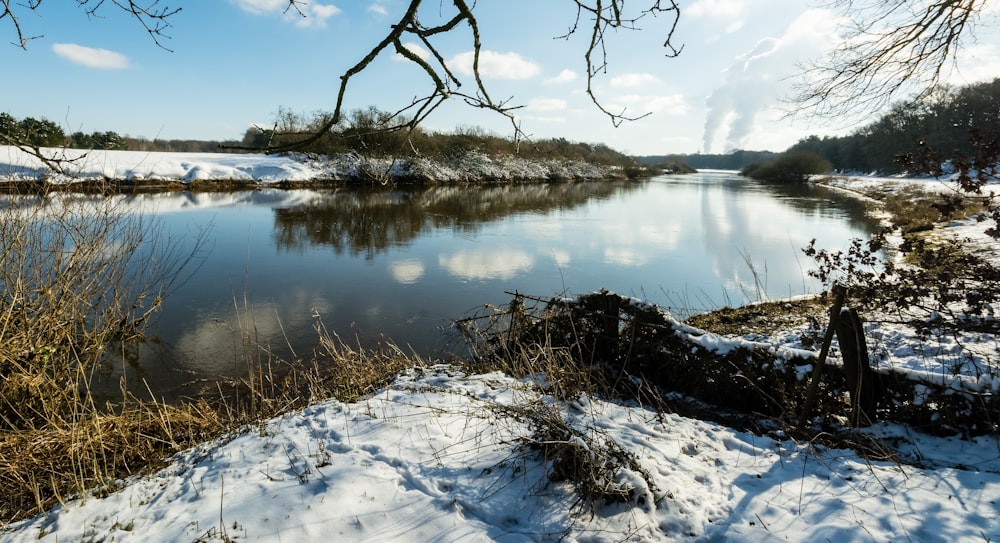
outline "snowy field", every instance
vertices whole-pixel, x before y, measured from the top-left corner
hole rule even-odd
[[[79,497],[33,519],[8,526],[0,532],[0,541],[152,541],[175,542],[242,541],[399,541],[601,542],[606,541],[824,541],[975,542],[1000,541],[1000,444],[993,436],[972,439],[929,437],[902,426],[881,424],[864,430],[898,451],[898,461],[869,461],[852,452],[791,440],[781,434],[759,436],[703,421],[587,399],[559,405],[523,382],[499,374],[466,375],[445,367],[433,366],[409,372],[375,396],[355,403],[324,402],[175,456],[162,471],[120,482],[122,489],[105,497]],[[533,434],[524,419],[511,416],[511,410],[548,405],[591,443],[611,439],[639,459],[636,467],[620,470],[612,484],[631,490],[631,504],[580,503],[570,484],[547,479],[552,463],[520,445]],[[144,177],[218,175],[229,180],[237,172],[276,181],[317,167],[286,157],[143,153]],[[943,379],[960,354],[954,337],[917,340],[906,329],[870,324],[867,331],[881,364]],[[1000,349],[993,338],[979,338],[968,374],[956,378],[961,386],[997,395],[1000,378],[975,374],[978,366],[996,362]],[[26,158],[0,148],[0,177],[16,167],[25,176]],[[976,236],[981,226],[969,221],[944,229],[949,235]],[[797,349],[797,330],[762,339]]]

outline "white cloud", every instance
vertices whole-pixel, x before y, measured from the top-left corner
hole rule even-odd
[[[630,73],[613,77],[610,82],[612,87],[623,88],[634,88],[656,83],[660,81],[656,76],[648,73]]]
[[[287,4],[287,0],[230,0],[235,4],[246,11],[257,14],[263,14],[278,11],[283,11]]]
[[[565,117],[559,116],[524,115],[515,117],[520,121],[521,120],[528,121],[539,124],[543,123],[552,124],[560,124],[565,123],[569,120]]]
[[[550,98],[537,98],[529,101],[526,108],[531,111],[555,111],[567,109],[567,103],[564,99]]]
[[[383,6],[377,3],[373,3],[368,7],[368,11],[382,16],[388,15],[388,10]]]
[[[685,98],[682,94],[675,94],[671,95],[633,96],[623,97],[623,100],[631,102],[644,111],[655,113],[664,113],[674,115],[682,115],[688,112],[690,108]]]
[[[990,81],[1000,73],[1000,50],[993,46],[984,44],[976,44],[960,50],[957,55],[957,67],[947,74],[947,82],[951,84],[961,86],[983,81]]]
[[[415,42],[403,43],[403,47],[411,52],[421,59],[426,60],[430,57],[430,53],[419,44]],[[395,53],[392,58],[396,61],[405,62],[410,62],[407,58],[398,53]]]
[[[322,4],[312,2],[301,6],[302,16],[295,12],[294,16],[296,26],[303,27],[313,27],[322,28],[326,26],[326,21],[342,11],[334,5]],[[292,16],[290,13],[285,16]]]
[[[541,72],[539,65],[524,58],[514,52],[502,53],[486,50],[481,50],[479,58],[479,68],[481,76],[489,78],[516,80],[528,79],[534,77]],[[458,72],[467,75],[472,75],[474,54],[471,50],[457,55],[448,62]]]
[[[288,8],[288,0],[229,0],[247,12],[259,15],[277,15],[295,23],[298,27],[326,27],[326,20],[342,12],[336,6],[329,4],[324,4],[314,1],[298,4],[298,11],[294,8]]]
[[[632,267],[638,267],[647,263],[649,259],[649,251],[636,249],[631,247],[605,247],[603,256],[606,263]]]
[[[53,51],[59,56],[64,58],[74,63],[93,68],[102,69],[125,69],[129,65],[127,57],[123,55],[109,50],[87,47],[76,44],[62,43],[57,43],[52,46]]]
[[[483,280],[492,279],[509,280],[524,272],[531,270],[534,265],[534,258],[529,254],[523,251],[511,249],[487,253],[473,252],[461,252],[450,255],[439,255],[439,265],[448,271],[451,275],[466,280]]]
[[[326,5],[315,3],[304,6],[304,11],[306,11],[307,15],[311,14],[312,16],[324,21],[329,18],[341,12],[341,10],[333,5]]]
[[[744,0],[698,0],[684,10],[684,15],[694,18],[704,17],[719,18],[734,18],[741,15],[748,3]]]
[[[548,85],[555,84],[569,83],[576,80],[579,76],[575,71],[568,69],[563,69],[558,75],[547,79],[543,82]]]

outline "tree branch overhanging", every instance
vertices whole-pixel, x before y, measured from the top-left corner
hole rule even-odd
[[[479,22],[474,11],[475,3],[464,0],[439,0],[435,8],[443,12],[454,11],[449,20],[437,26],[424,26],[418,19],[423,0],[410,0],[404,13],[381,40],[353,66],[342,74],[333,113],[310,133],[269,145],[263,152],[279,152],[300,148],[316,141],[343,121],[346,91],[352,79],[367,69],[378,56],[388,50],[419,67],[431,82],[432,88],[426,96],[413,98],[411,103],[397,112],[398,122],[385,130],[412,130],[446,100],[457,97],[470,106],[496,112],[511,121],[515,142],[526,137],[514,113],[520,106],[511,104],[512,99],[494,99],[482,77],[480,62],[482,46]],[[632,8],[623,0],[572,0],[577,12],[573,23],[562,39],[589,28],[589,38],[583,55],[586,69],[586,92],[595,106],[609,118],[614,126],[646,116],[629,114],[626,110],[614,111],[605,106],[595,90],[594,80],[608,71],[607,39],[609,31],[625,30],[638,31],[640,21],[665,15],[668,19],[664,45],[668,57],[678,56],[683,48],[673,46],[673,37],[679,21],[680,9],[675,0],[645,0],[647,8]],[[169,7],[160,0],[76,0],[77,5],[90,17],[102,17],[110,5],[130,15],[143,27],[157,46],[169,51],[165,44],[172,19],[182,9]],[[473,59],[471,75],[475,83],[471,91],[463,91],[461,81],[434,43],[436,36],[457,32],[464,24],[470,29]],[[26,49],[30,40],[40,37],[33,35],[22,26],[22,16],[38,11],[44,0],[0,0],[0,24],[8,20],[16,38],[15,45]],[[284,11],[307,17],[306,0],[285,0]],[[403,39],[414,39],[430,52],[426,58],[406,48]],[[404,118],[403,113],[413,116]]]
[[[589,44],[584,54],[587,76],[587,84],[586,93],[597,108],[609,118],[616,128],[624,122],[641,119],[650,113],[633,116],[626,115],[625,109],[618,113],[611,112],[605,107],[596,95],[593,86],[594,78],[600,74],[606,73],[608,64],[605,34],[610,29],[640,30],[637,24],[642,18],[664,14],[673,17],[663,46],[668,50],[667,57],[672,58],[680,54],[684,47],[675,47],[672,42],[673,36],[680,18],[680,9],[674,0],[670,0],[665,4],[658,0],[633,18],[624,18],[621,13],[624,8],[624,0],[612,0],[609,7],[603,0],[596,0],[592,3],[582,0],[576,0],[577,14],[574,23],[561,38],[568,38],[580,30],[582,17],[586,16],[592,20]],[[595,56],[599,56],[600,61],[595,61]]]
[[[988,0],[831,0],[844,21],[840,45],[819,61],[803,66],[800,74],[802,81],[795,90],[792,112],[827,118],[858,113],[871,116],[903,94],[913,94],[912,101],[918,101],[932,94],[946,76],[966,38],[971,38]]]
[[[90,17],[103,17],[103,9],[108,4],[115,6],[135,19],[146,31],[157,46],[169,51],[163,41],[170,38],[165,32],[172,26],[171,18],[179,13],[182,8],[173,8],[161,3],[159,0],[75,0],[78,7]],[[15,40],[12,44],[26,50],[29,42],[43,36],[30,34],[22,24],[23,17],[32,13],[37,13],[44,0],[0,0],[0,22],[7,20],[13,29]]]
[[[460,97],[468,106],[494,111],[510,120],[515,143],[526,137],[515,115],[520,106],[510,104],[512,99],[498,100],[493,98],[483,80],[480,64],[482,45],[479,22],[473,10],[476,4],[461,0],[441,1],[438,10],[453,9],[455,14],[443,24],[428,27],[420,23],[419,12],[424,0],[410,0],[405,13],[390,29],[386,36],[359,61],[342,75],[334,110],[325,123],[309,134],[299,134],[289,143],[278,143],[261,150],[272,153],[289,151],[310,145],[334,129],[343,120],[345,96],[351,79],[363,72],[382,53],[389,50],[418,66],[431,82],[432,90],[428,95],[413,99],[411,103],[397,112],[399,121],[385,130],[413,130],[432,112],[446,100]],[[575,21],[565,34],[556,38],[568,38],[589,25],[591,37],[584,54],[587,78],[587,94],[598,109],[609,117],[614,126],[648,115],[629,115],[626,111],[614,112],[604,106],[593,87],[595,78],[606,72],[608,63],[605,36],[608,30],[640,30],[637,23],[644,18],[665,15],[672,18],[664,42],[668,57],[677,57],[683,48],[674,46],[672,41],[680,16],[680,10],[675,0],[650,0],[649,7],[629,15],[624,0],[573,0],[577,10]],[[467,24],[471,35],[473,60],[471,74],[475,84],[472,92],[461,91],[462,83],[433,42],[436,36],[453,32],[463,23]],[[429,51],[428,57],[424,58],[409,50],[403,43],[403,38],[413,38]],[[287,8],[303,13],[300,6],[305,0],[288,0]],[[402,118],[404,111],[413,116]]]

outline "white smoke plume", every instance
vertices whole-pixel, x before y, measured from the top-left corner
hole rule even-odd
[[[805,12],[792,23],[781,37],[760,39],[751,50],[737,57],[731,65],[723,71],[723,83],[713,91],[706,101],[708,107],[703,136],[703,152],[711,153],[718,137],[725,135],[725,151],[745,148],[756,128],[758,116],[767,113],[777,113],[781,107],[780,100],[788,94],[792,83],[791,78],[798,70],[797,65],[818,56],[835,42],[837,21],[828,10],[813,9]]]

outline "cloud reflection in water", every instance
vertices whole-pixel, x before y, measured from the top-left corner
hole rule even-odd
[[[491,279],[508,280],[528,271],[534,267],[534,256],[524,251],[512,249],[499,249],[491,252],[465,252],[448,255],[439,255],[438,263],[452,275],[464,280],[487,280]]]

